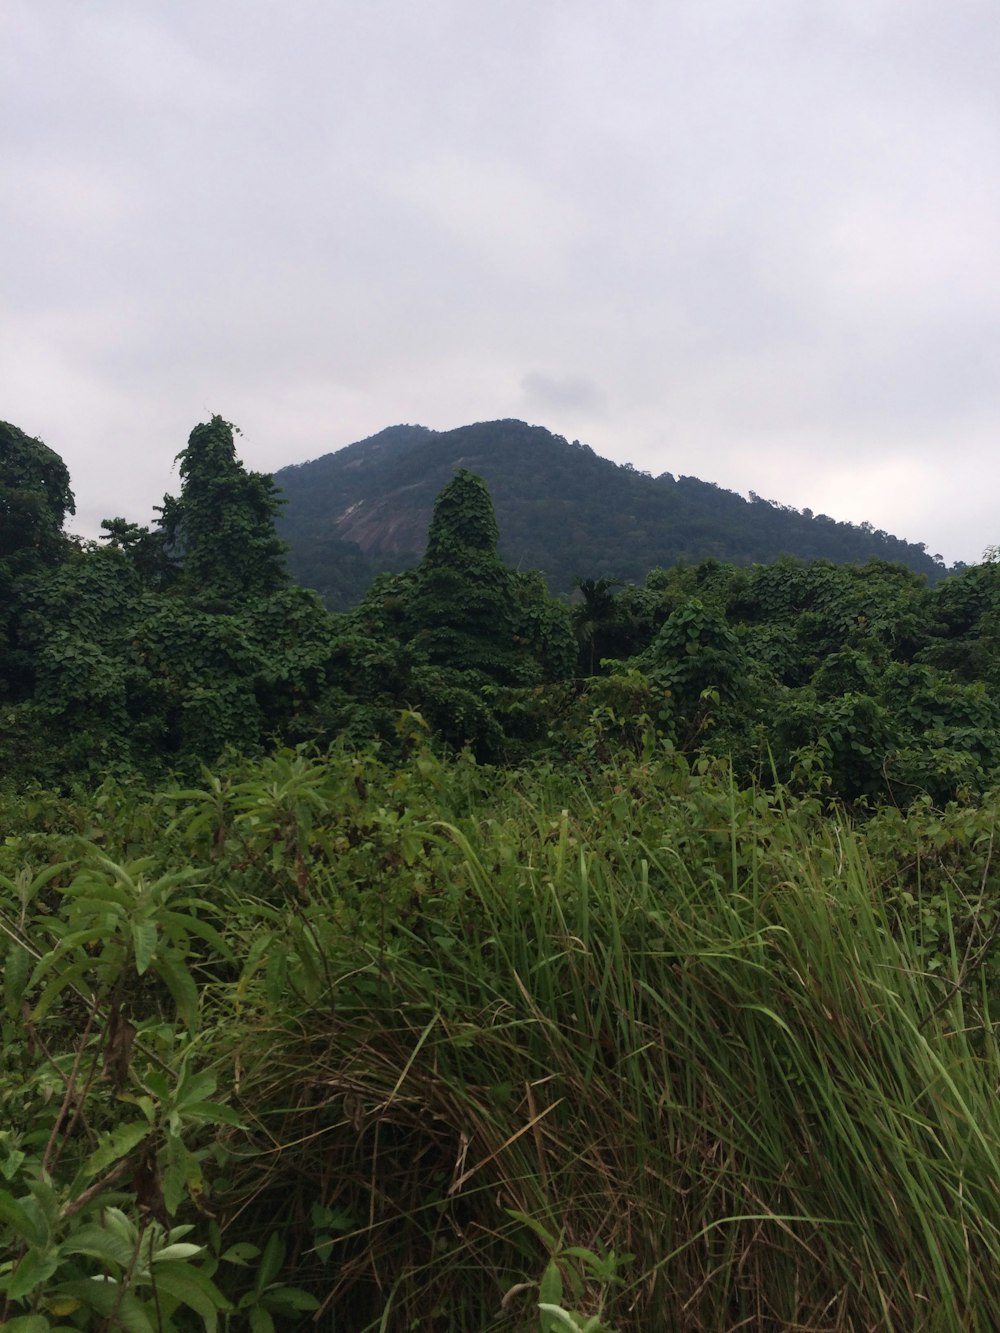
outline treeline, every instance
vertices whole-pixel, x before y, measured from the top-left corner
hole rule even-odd
[[[423,560],[409,571],[377,577],[358,607],[343,615],[326,612],[317,595],[290,584],[275,524],[281,502],[272,478],[243,469],[229,423],[216,417],[195,429],[180,458],[181,495],[166,498],[151,528],[109,519],[100,542],[73,541],[62,530],[73,503],[67,471],[56,454],[10,425],[0,428],[0,632],[5,649],[0,677],[0,762],[11,780],[62,784],[79,779],[192,771],[226,751],[261,754],[276,743],[378,743],[393,754],[401,712],[416,713],[438,743],[491,762],[515,764],[533,756],[598,763],[615,747],[668,743],[683,753],[730,755],[739,778],[824,779],[832,793],[850,801],[888,799],[903,805],[923,790],[937,800],[990,785],[1000,768],[1000,566],[987,562],[934,585],[901,564],[786,560],[745,568],[712,560],[651,571],[641,587],[593,577],[579,580],[573,603],[551,597],[540,575],[512,569],[498,555],[498,527],[483,480],[460,469],[437,497]]]

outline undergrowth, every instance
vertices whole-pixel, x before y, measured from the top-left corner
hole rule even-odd
[[[458,1330],[989,1330],[1000,1301],[1000,1066],[990,1015],[996,1003],[993,803],[878,813],[861,826],[808,793],[736,787],[725,767],[655,751],[580,775],[543,765],[512,774],[436,757],[415,737],[406,763],[384,767],[375,754],[291,752],[143,795],[109,785],[84,798],[10,798],[0,883],[6,1006],[0,1088],[9,1115],[0,1139],[0,1319],[17,1333],[63,1329]]]

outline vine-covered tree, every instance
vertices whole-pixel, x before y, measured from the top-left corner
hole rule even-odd
[[[76,512],[68,471],[60,456],[39,440],[31,437],[10,423],[0,422],[0,560],[10,573],[20,572],[42,563],[54,563],[65,553],[67,542],[62,530],[66,514]]]
[[[25,578],[59,564],[73,546],[62,530],[66,514],[76,512],[68,471],[58,454],[10,423],[0,422],[0,660],[0,697],[21,692],[30,685],[30,664],[17,646],[17,610]]]
[[[570,673],[576,652],[567,608],[549,597],[543,581],[510,569],[497,554],[498,529],[490,493],[483,479],[461,468],[436,499],[425,556],[416,571],[407,608],[408,636],[433,665],[480,673],[490,682],[507,685],[524,685]]]
[[[215,414],[209,423],[200,424],[191,433],[187,447],[178,456],[183,487],[179,498],[165,496],[159,523],[167,556],[180,563],[180,587],[186,594],[197,596],[208,608],[229,609],[286,587],[285,544],[277,535],[274,522],[282,503],[270,475],[247,471],[236,455],[232,424]]]

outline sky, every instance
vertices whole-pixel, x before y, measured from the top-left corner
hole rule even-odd
[[[385,0],[5,0],[0,10],[0,416],[48,443],[69,466],[78,509],[68,528],[91,538],[105,516],[149,522],[164,493],[180,489],[174,461],[194,426],[217,412],[240,426],[239,451],[248,467],[266,472],[319,456],[402,421],[441,430],[500,417],[522,418],[649,472],[684,474],[922,541],[947,561],[975,561],[1000,538],[1000,10],[992,0]]]

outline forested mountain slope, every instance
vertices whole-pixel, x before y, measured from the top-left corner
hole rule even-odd
[[[541,570],[554,594],[569,594],[575,579],[607,577],[640,583],[649,569],[712,557],[736,564],[768,563],[784,555],[841,562],[899,561],[933,581],[946,571],[922,546],[871,528],[785,507],[752,495],[750,499],[694,477],[653,476],[599,457],[589,447],[516,420],[502,420],[441,432],[402,424],[314,461],[284,468],[274,475],[287,503],[278,527],[290,548],[289,565],[296,582],[318,589],[331,609],[346,609],[359,601],[378,572],[408,568],[421,558],[434,498],[458,468],[467,468],[488,482],[499,524],[501,556],[514,567]]]

